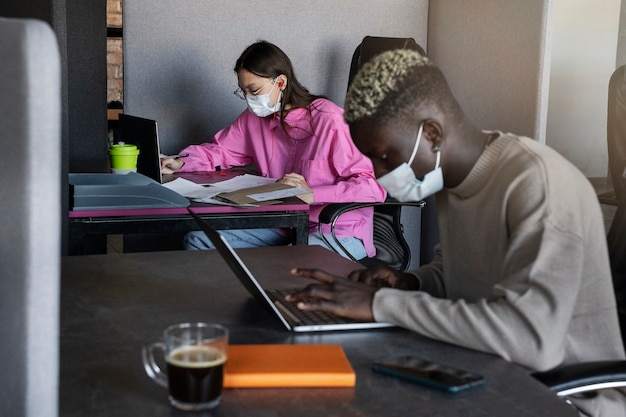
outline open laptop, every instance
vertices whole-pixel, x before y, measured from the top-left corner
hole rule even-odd
[[[298,309],[295,304],[285,301],[284,296],[290,291],[280,290],[265,290],[230,245],[219,232],[209,225],[192,211],[188,209],[196,222],[215,246],[217,250],[240,281],[252,296],[265,305],[274,313],[288,330],[296,332],[306,332],[340,330],[356,330],[389,327],[393,325],[386,323],[357,321],[322,312],[303,311]]]
[[[202,185],[206,185],[215,182],[207,173],[196,172],[169,174],[161,174],[160,145],[157,122],[153,120],[121,113],[119,116],[119,127],[121,140],[129,144],[136,145],[140,152],[137,163],[137,172],[154,180],[159,183],[165,183],[180,177]]]
[[[157,121],[121,113],[119,116],[120,139],[126,143],[136,145],[140,152],[137,161],[137,172],[150,178],[160,183],[163,182],[160,166],[160,146],[158,136],[158,132]]]

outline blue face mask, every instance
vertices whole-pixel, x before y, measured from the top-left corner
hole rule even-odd
[[[265,117],[270,115],[280,110],[281,105],[280,100],[282,94],[282,90],[278,97],[277,101],[274,105],[270,105],[270,95],[273,90],[275,83],[268,94],[255,95],[249,94],[245,96],[246,100],[249,110],[259,117]]]
[[[434,194],[442,189],[444,185],[442,170],[440,166],[440,151],[437,150],[436,164],[434,169],[426,174],[421,181],[416,178],[411,166],[419,146],[423,130],[423,123],[421,123],[419,129],[415,145],[411,156],[408,162],[402,164],[390,172],[379,178],[377,181],[388,193],[392,197],[401,202],[421,201],[427,197]]]

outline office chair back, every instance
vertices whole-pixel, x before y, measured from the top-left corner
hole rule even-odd
[[[0,146],[7,157],[3,158],[3,169],[7,174],[0,190],[0,307],[0,370],[0,416],[55,417],[58,413],[59,306],[61,226],[61,67],[57,39],[48,24],[36,20],[0,18],[0,54],[3,62],[0,69]]]
[[[615,293],[617,304],[619,320],[623,340],[626,347],[626,198],[620,198],[618,201],[618,207],[607,236],[607,240]],[[626,191],[626,177],[622,176],[619,182],[622,189]]]
[[[383,263],[400,270],[412,269],[431,261],[434,255],[434,246],[439,242],[439,238],[435,200],[435,196],[430,196],[425,201],[426,205],[420,204],[416,205],[393,202],[392,204],[376,205],[374,213],[374,242],[377,252],[376,258],[361,261],[366,265]],[[376,56],[383,52],[396,49],[412,49],[425,56],[425,50],[412,38],[380,37],[366,36],[355,49],[352,58],[348,82],[349,88],[358,70],[366,63]]]
[[[392,268],[400,270],[404,270],[408,269],[412,262],[412,255],[411,246],[406,237],[407,231],[402,221],[402,205],[392,205],[388,203],[377,207],[376,206],[374,212],[375,220],[375,226],[373,230],[373,239],[376,250],[376,256],[371,259],[367,259],[361,262],[366,266],[369,267],[382,263]],[[414,214],[421,217],[421,206]],[[413,219],[412,224],[417,224],[417,228],[420,224]],[[419,230],[414,231],[419,235]]]
[[[404,38],[382,37],[366,36],[356,48],[353,54],[350,69],[348,81],[348,89],[351,84],[354,77],[360,68],[367,62],[377,55],[388,50],[401,49],[410,49],[418,51],[421,55],[425,55],[424,49],[412,38]]]
[[[338,203],[328,204],[320,213],[318,217],[320,234],[323,224],[328,224],[336,247],[340,249],[335,251],[368,267],[384,264],[392,268],[403,271],[419,264],[419,255],[415,261],[412,257],[412,250],[410,242],[405,238],[406,231],[402,209],[414,208],[415,210],[406,216],[412,226],[420,227],[421,211],[425,202],[402,203],[393,201],[385,201],[387,202],[369,203]],[[374,207],[373,228],[373,240],[377,255],[371,258],[357,259],[340,243],[335,234],[335,225],[343,213],[365,207]],[[324,235],[322,234],[323,239],[328,243],[329,247],[333,247]],[[419,229],[413,232],[419,236]]]
[[[607,140],[609,165],[609,171],[613,184],[615,192],[615,198],[620,199],[625,197],[626,191],[622,183],[622,177],[624,176],[626,168],[626,66],[620,66],[614,72],[610,78],[608,92]]]

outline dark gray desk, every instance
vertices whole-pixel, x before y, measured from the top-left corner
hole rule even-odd
[[[388,416],[411,415],[436,416],[529,416],[577,416],[574,412],[520,367],[493,356],[430,340],[403,329],[307,334],[289,334],[270,313],[250,298],[216,253],[175,251],[113,255],[63,257],[62,289],[60,394],[60,415],[64,417],[161,416]],[[306,343],[341,344],[357,374],[357,386],[353,389],[248,389],[226,390],[219,408],[209,413],[184,413],[169,407],[165,390],[154,383],[144,374],[140,352],[142,345],[157,340],[162,329],[171,324],[186,321],[218,322],[230,327],[232,343]],[[482,373],[488,379],[485,386],[457,395],[447,394],[374,373],[370,369],[371,361],[392,354],[412,354]],[[301,285],[305,282],[288,276],[287,269],[293,266],[322,266],[339,274],[351,270],[355,264],[319,247],[294,246],[243,250],[239,252],[263,281],[288,286],[293,279]]]

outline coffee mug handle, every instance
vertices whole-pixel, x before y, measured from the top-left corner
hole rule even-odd
[[[158,349],[165,350],[165,345],[162,343],[155,343],[151,345],[145,346],[142,350],[142,357],[145,370],[148,376],[158,384],[164,387],[168,388],[168,380],[166,374],[162,372],[161,368],[157,364],[154,358],[154,349]]]

